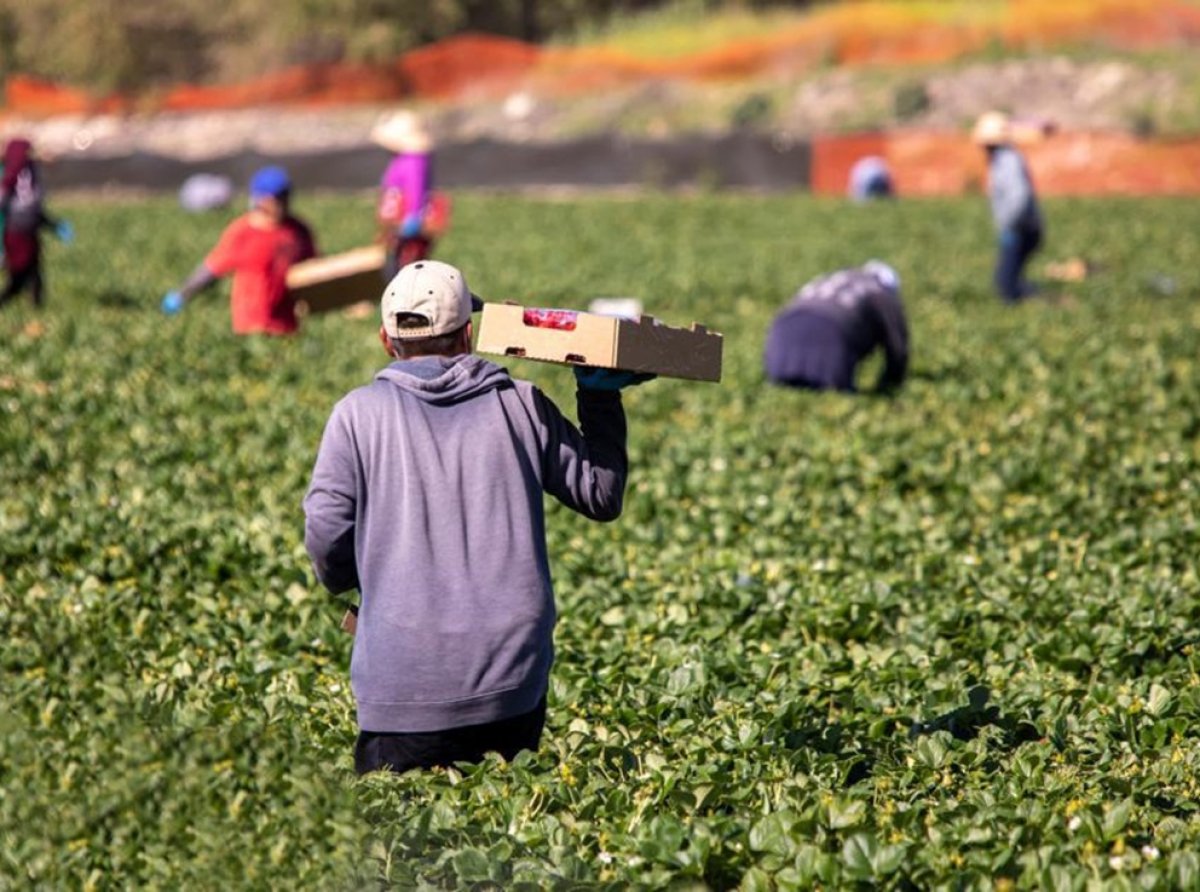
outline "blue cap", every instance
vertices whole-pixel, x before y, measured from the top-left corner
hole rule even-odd
[[[249,188],[251,197],[276,197],[290,191],[292,184],[289,175],[284,168],[277,166],[267,166],[256,171],[251,178]]]

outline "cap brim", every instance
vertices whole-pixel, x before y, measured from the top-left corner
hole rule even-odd
[[[485,302],[477,295],[472,292],[471,295],[472,312],[478,312],[482,310]]]

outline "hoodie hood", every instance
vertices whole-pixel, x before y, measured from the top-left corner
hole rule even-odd
[[[15,187],[18,177],[25,169],[33,167],[32,154],[32,145],[28,139],[15,138],[9,141],[5,148],[3,155],[3,160],[0,164],[3,168],[3,176],[0,182],[0,189],[10,191]]]
[[[483,392],[512,386],[512,380],[506,370],[474,354],[463,354],[455,357],[435,356],[396,361],[380,371],[376,376],[376,380],[384,380],[422,400],[435,405],[451,404],[474,396]]]

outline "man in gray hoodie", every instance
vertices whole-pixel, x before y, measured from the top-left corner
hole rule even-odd
[[[1030,258],[1042,245],[1044,225],[1031,178],[1024,160],[1013,144],[1014,126],[1008,116],[998,112],[988,112],[977,121],[973,134],[974,141],[985,149],[988,159],[989,193],[993,218],[999,237],[999,252],[995,274],[995,287],[1005,302],[1014,303],[1035,291],[1024,279],[1024,269]]]
[[[356,771],[395,770],[477,761],[492,750],[507,758],[537,746],[544,723],[555,611],[544,528],[543,491],[592,520],[609,521],[620,515],[627,471],[626,424],[619,389],[640,379],[622,372],[577,369],[580,432],[541,391],[471,352],[471,311],[480,305],[459,269],[428,259],[403,267],[382,294],[381,342],[395,362],[337,403],[326,426],[305,500],[306,545],[318,579],[335,594],[357,589],[361,593],[350,669],[360,729],[355,755]]]

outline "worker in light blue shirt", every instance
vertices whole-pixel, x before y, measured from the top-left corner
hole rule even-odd
[[[1024,270],[1030,258],[1040,247],[1043,241],[1044,225],[1031,178],[1024,159],[1013,145],[1013,125],[1008,116],[998,112],[989,112],[981,117],[975,125],[972,139],[987,152],[989,193],[993,218],[999,237],[999,251],[995,274],[995,286],[1002,299],[1012,304],[1033,293],[1034,289],[1025,279]]]

